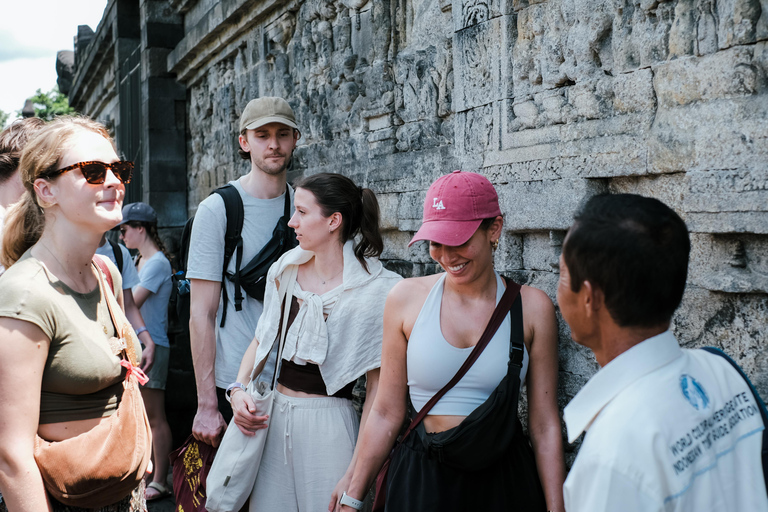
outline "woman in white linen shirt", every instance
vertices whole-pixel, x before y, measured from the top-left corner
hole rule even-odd
[[[383,310],[387,293],[401,277],[383,268],[377,258],[384,246],[379,231],[379,206],[373,191],[359,187],[343,175],[323,173],[304,178],[295,185],[295,212],[289,224],[296,232],[299,246],[282,256],[269,271],[265,297],[265,308],[252,343],[244,356],[236,382],[229,389],[236,424],[245,435],[269,426],[265,449],[250,501],[251,510],[314,511],[325,509],[332,495],[346,488],[354,467],[355,449],[358,432],[365,424],[378,385],[383,331]],[[273,374],[273,368],[264,369],[282,318],[277,289],[284,272],[293,265],[299,265],[292,296],[286,302],[289,325],[278,375],[275,401],[271,417],[261,416],[248,393],[239,392],[248,380],[257,361],[257,373]],[[360,421],[352,405],[352,389],[357,379],[366,374],[366,399]]]

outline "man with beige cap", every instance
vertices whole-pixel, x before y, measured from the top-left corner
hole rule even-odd
[[[228,209],[221,194],[211,195],[200,203],[192,227],[186,276],[191,282],[190,309],[190,339],[197,386],[198,406],[192,429],[193,435],[199,440],[217,447],[232,413],[226,397],[231,384],[235,382],[241,360],[252,339],[263,308],[262,301],[238,290],[232,280],[236,272],[236,257],[231,257],[225,274],[223,270]],[[242,244],[242,267],[251,261],[272,238],[275,227],[287,209],[292,213],[292,190],[286,183],[287,168],[300,135],[293,111],[285,99],[275,97],[263,97],[249,101],[240,118],[239,155],[250,162],[250,172],[230,183],[239,194],[243,205]]]

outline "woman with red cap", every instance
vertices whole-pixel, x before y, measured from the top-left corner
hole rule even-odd
[[[392,454],[385,488],[387,511],[456,511],[479,510],[563,511],[562,486],[565,474],[557,399],[557,327],[553,303],[543,291],[504,280],[493,268],[493,255],[502,233],[503,221],[496,192],[485,176],[457,171],[439,178],[427,191],[422,225],[411,242],[429,240],[431,256],[446,272],[402,281],[389,292],[384,313],[384,335],[380,386],[359,444],[358,457],[348,489],[340,496],[333,495],[328,509],[348,512],[362,507],[361,502],[396,441],[407,412],[415,419]],[[526,384],[532,449],[522,432],[516,409],[519,387]]]

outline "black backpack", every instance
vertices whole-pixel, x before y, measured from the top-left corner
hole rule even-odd
[[[224,244],[223,277],[222,281],[223,309],[220,327],[225,325],[228,300],[224,279],[232,281],[235,286],[235,307],[237,311],[242,311],[243,290],[250,296],[258,300],[263,300],[266,282],[266,276],[270,266],[284,253],[296,246],[297,241],[293,230],[287,226],[290,219],[290,195],[287,185],[284,206],[284,214],[278,221],[273,231],[272,237],[252,260],[241,268],[242,262],[243,241],[241,235],[244,217],[244,209],[242,199],[237,189],[231,183],[212,191],[221,196],[225,206],[227,222]],[[194,216],[186,222],[183,230],[180,247],[179,270],[173,276],[173,287],[170,302],[178,324],[188,325],[190,304],[189,299],[190,286],[186,274],[190,239]],[[234,254],[236,265],[234,273],[227,272],[227,268]]]
[[[761,458],[763,469],[763,479],[768,492],[768,409],[752,383],[748,377],[737,363],[733,359],[720,349],[713,347],[702,347],[703,350],[723,358],[732,365],[746,382],[753,396],[756,406],[763,421],[764,427],[762,435],[762,441]]]

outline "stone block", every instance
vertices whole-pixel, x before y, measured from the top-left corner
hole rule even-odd
[[[688,191],[685,195],[684,206],[690,221],[690,230],[695,231],[705,231],[721,233],[736,232],[768,233],[768,203],[766,199],[768,192],[768,170],[764,168],[759,170],[738,170],[692,171],[687,174]]]
[[[507,232],[503,232],[499,240],[499,246],[494,255],[494,268],[499,272],[506,272],[517,271],[523,269],[523,235]]]
[[[718,45],[720,49],[729,48],[733,46],[753,43],[757,40],[758,26],[765,5],[761,5],[760,0],[717,0],[717,7],[718,20],[717,33]]]
[[[689,282],[704,289],[717,292],[734,293],[768,293],[768,238],[755,235],[715,235],[700,233],[691,234],[692,247],[689,268]]]
[[[142,52],[142,76],[147,77],[153,76],[156,77],[164,77],[169,76],[167,65],[168,55],[171,51],[166,48],[155,47],[153,48],[148,48]]]
[[[687,215],[684,204],[685,194],[681,192],[686,186],[685,174],[680,173],[666,174],[629,177],[619,177],[611,180],[608,186],[608,191],[612,193],[628,193],[637,194],[658,199],[674,210],[685,220]]]
[[[654,112],[656,108],[656,95],[653,86],[653,72],[649,69],[642,69],[629,73],[623,73],[616,76],[612,82],[613,90],[613,107],[617,113]]]
[[[522,268],[529,270],[533,270],[551,272],[559,267],[558,262],[562,245],[562,238],[558,236],[551,236],[551,233],[558,233],[560,232],[538,231],[523,234],[523,240],[524,246]]]
[[[602,183],[581,179],[562,179],[549,181],[515,182],[497,186],[501,209],[505,215],[505,230],[516,232],[547,230],[563,230],[570,227],[575,212],[580,205],[591,196],[604,191]]]
[[[397,212],[398,228],[402,231],[409,231],[413,232],[417,231],[421,224],[425,192],[419,191],[417,192],[407,192],[400,195]]]
[[[764,78],[752,63],[753,47],[737,47],[699,58],[680,58],[658,66],[654,71],[654,84],[660,108],[669,108],[679,105],[684,105],[695,102],[752,95],[764,87]]]
[[[485,165],[488,173],[494,176],[495,181],[533,181],[566,178],[597,178],[648,174],[647,155],[642,138],[631,136],[602,137],[548,144],[539,144],[508,149],[495,153],[486,153]],[[552,132],[564,133],[558,129]]]
[[[454,29],[458,31],[468,27],[483,23],[502,15],[510,14],[513,10],[513,4],[512,0],[454,0],[452,8],[454,23]]]
[[[472,26],[456,33],[454,37],[454,107],[457,113],[471,108],[489,104],[492,100],[500,98],[499,81],[499,53],[500,49],[497,42],[501,39],[501,22],[498,18],[487,22]]]
[[[143,28],[142,38],[147,48],[156,47],[172,49],[183,39],[184,33],[184,27],[179,23],[172,23],[153,22],[144,24]]]

